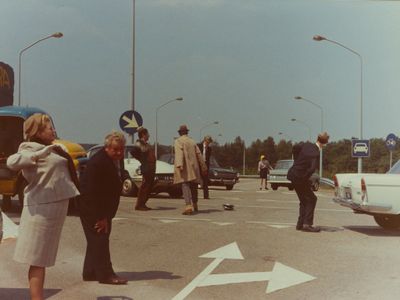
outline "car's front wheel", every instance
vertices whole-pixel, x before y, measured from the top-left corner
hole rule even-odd
[[[235,185],[226,185],[226,190],[232,190],[234,186]]]
[[[377,224],[383,228],[386,229],[396,229],[400,228],[400,215],[375,215],[374,218]]]
[[[122,195],[126,197],[137,197],[138,191],[138,189],[136,185],[132,180],[131,178],[126,178],[123,182]]]
[[[312,184],[312,190],[314,191],[318,191],[319,189],[319,183],[320,182],[316,181]]]
[[[278,185],[276,184],[271,184],[272,191],[273,190],[277,190],[278,189]]]

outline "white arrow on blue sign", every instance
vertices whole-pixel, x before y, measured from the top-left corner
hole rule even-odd
[[[119,123],[121,130],[122,130],[131,135],[133,135],[136,131],[138,127],[142,126],[143,122],[143,118],[142,117],[138,112],[131,110],[127,111],[126,111],[120,116]]]

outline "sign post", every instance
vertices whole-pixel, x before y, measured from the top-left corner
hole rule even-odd
[[[387,148],[388,149],[390,154],[389,169],[392,167],[392,154],[396,147],[397,142],[397,138],[398,139],[396,135],[392,133],[391,133],[386,137],[386,140],[385,144]]]

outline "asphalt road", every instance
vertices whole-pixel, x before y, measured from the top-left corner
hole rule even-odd
[[[199,200],[200,212],[192,216],[181,216],[184,205],[183,199],[172,199],[162,195],[150,199],[148,205],[154,208],[151,212],[139,212],[133,210],[135,198],[122,198],[118,214],[113,223],[113,231],[111,237],[111,250],[114,269],[120,275],[129,279],[127,286],[112,286],[80,280],[85,244],[84,236],[78,217],[68,217],[65,224],[56,265],[46,271],[46,299],[152,299],[319,299],[398,299],[400,294],[400,231],[383,230],[375,224],[371,216],[355,215],[351,211],[332,202],[332,190],[317,191],[318,199],[315,223],[323,228],[319,234],[295,231],[298,203],[295,193],[282,188],[277,191],[258,191],[258,179],[242,179],[231,192],[221,188],[212,188],[210,192],[211,200]],[[27,266],[16,263],[11,259],[16,240],[7,238],[0,246],[0,299],[30,299],[27,287]],[[225,211],[222,207],[223,202],[235,205],[235,211]],[[19,222],[19,213],[6,213],[15,222]]]

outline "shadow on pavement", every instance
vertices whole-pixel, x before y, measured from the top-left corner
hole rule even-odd
[[[134,299],[129,297],[123,296],[101,296],[96,298],[98,299],[96,300],[132,300]]]
[[[198,214],[205,214],[217,212],[222,212],[222,210],[216,209],[198,209],[200,210],[196,213]]]
[[[0,288],[0,299],[7,299],[30,300],[30,292],[28,288]],[[60,289],[44,289],[44,299],[47,299],[55,295],[61,291],[63,291]]]
[[[151,280],[162,279],[169,279],[167,280],[179,279],[183,277],[178,275],[173,275],[173,273],[164,271],[146,271],[142,272],[118,272],[117,275],[127,279],[129,281]]]
[[[317,226],[322,230],[320,231],[329,232],[333,232],[344,231],[344,228],[340,227],[336,227],[324,226]]]
[[[384,229],[378,226],[345,226],[346,229],[371,236],[383,236],[381,237],[389,236],[393,236],[397,237],[400,236],[400,231],[398,230],[394,230]]]
[[[152,210],[158,210],[162,211],[166,210],[164,211],[169,210],[175,210],[178,208],[174,207],[161,207],[159,206],[155,208],[152,208]]]

